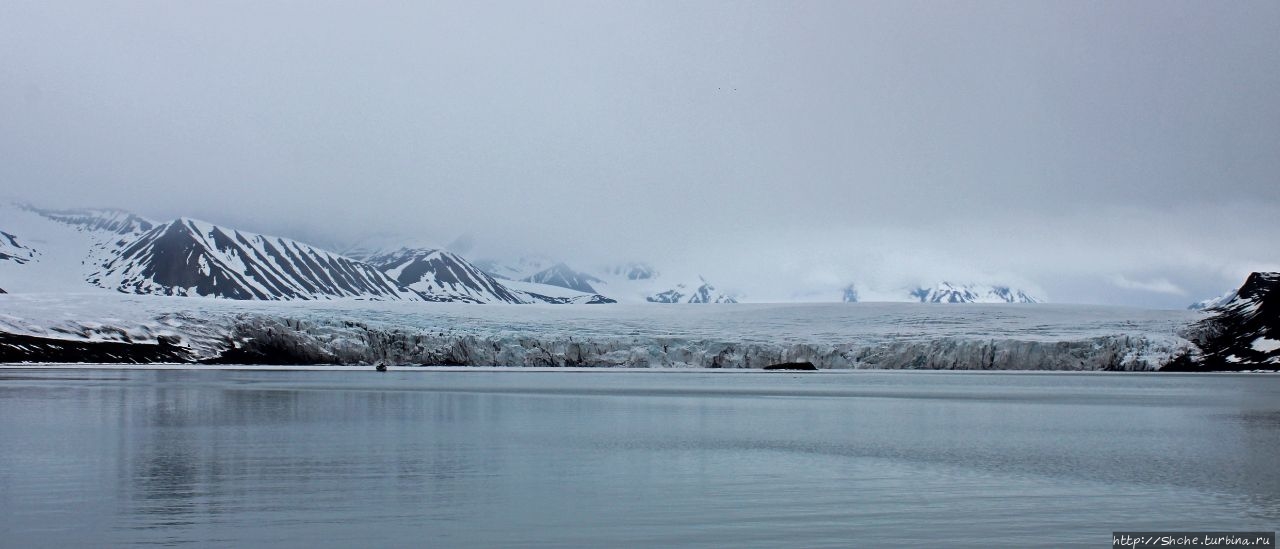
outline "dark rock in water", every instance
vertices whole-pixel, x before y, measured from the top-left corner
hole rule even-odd
[[[791,363],[782,363],[769,365],[762,368],[765,370],[792,370],[815,371],[819,369],[812,363],[810,362],[795,362]]]
[[[388,368],[386,364],[381,362],[380,362],[375,365],[375,370],[381,372],[385,372]]]
[[[191,351],[169,338],[161,336],[156,343],[147,343],[123,341],[82,341],[5,333],[0,333],[0,363],[32,362],[37,363],[188,363],[192,361]]]
[[[1183,370],[1190,369],[1234,371],[1260,369],[1280,369],[1280,273],[1255,273],[1250,275],[1231,300],[1214,308],[1217,313],[1191,327],[1184,335],[1199,346],[1202,352],[1198,365],[1192,365],[1185,361],[1176,361],[1162,370]]]

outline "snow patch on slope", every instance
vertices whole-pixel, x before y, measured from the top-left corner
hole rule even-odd
[[[0,231],[9,234],[22,249],[8,252],[25,261],[0,261],[0,286],[10,293],[49,292],[82,292],[99,290],[86,282],[86,276],[113,251],[109,238],[97,231],[53,220],[25,207],[9,204],[0,204]],[[0,247],[10,240],[0,237]]]
[[[1280,340],[1270,339],[1266,337],[1260,337],[1251,342],[1251,348],[1255,351],[1262,353],[1269,353],[1280,350]]]

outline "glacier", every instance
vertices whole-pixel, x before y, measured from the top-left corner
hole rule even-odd
[[[252,301],[117,294],[0,294],[0,332],[41,342],[104,343],[177,347],[185,353],[179,362],[279,364],[371,364],[538,367],[759,368],[779,362],[810,362],[824,369],[1111,370],[1155,370],[1196,349],[1180,332],[1204,314],[1187,311],[1162,311],[1090,306],[1048,305],[1009,306],[969,304],[943,308],[924,304],[869,303],[849,304],[619,305],[607,307],[551,305],[494,305],[479,307],[456,303],[338,300],[305,302]],[[0,360],[21,361],[28,341],[0,340]]]

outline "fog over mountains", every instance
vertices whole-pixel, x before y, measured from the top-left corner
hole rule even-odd
[[[531,255],[472,262],[456,252],[438,248],[355,246],[341,254],[287,238],[262,235],[188,218],[159,223],[119,209],[50,210],[11,204],[0,207],[4,238],[0,258],[0,280],[7,292],[78,292],[96,288],[141,295],[198,296],[245,300],[292,300],[345,299],[522,304],[604,304],[618,302],[681,303],[691,304],[751,301],[751,296],[723,289],[701,274],[682,275],[638,261],[579,271],[565,263]],[[904,288],[859,296],[854,283],[810,301],[894,301],[930,303],[1035,303],[1041,300],[1011,287],[942,282],[933,287]],[[780,288],[775,294],[784,294],[791,288]]]

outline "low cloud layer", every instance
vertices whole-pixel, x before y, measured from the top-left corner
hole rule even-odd
[[[1119,288],[1179,296],[1186,296],[1188,292],[1175,284],[1164,278],[1159,278],[1148,280],[1133,280],[1123,275],[1117,275],[1112,278],[1114,284]]]
[[[469,233],[479,254],[554,254],[582,263],[640,259],[703,272],[721,284],[773,299],[833,291],[851,282],[890,287],[950,280],[999,281],[1034,288],[1056,301],[1174,306],[1236,286],[1250,269],[1280,267],[1280,183],[1280,5],[1274,2],[886,3],[459,3],[295,6],[268,2],[5,3],[0,9],[0,180],[9,195],[49,206],[117,205],[159,218],[184,215],[335,245],[384,231],[442,244]]]

